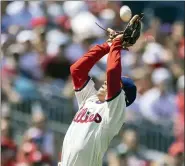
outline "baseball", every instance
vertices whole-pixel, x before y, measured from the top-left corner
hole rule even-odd
[[[125,5],[121,7],[120,10],[120,18],[123,20],[121,21],[127,22],[131,19],[132,15],[131,9],[127,6]]]

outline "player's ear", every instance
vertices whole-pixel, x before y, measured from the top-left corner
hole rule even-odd
[[[123,88],[123,84],[120,80],[121,88]]]

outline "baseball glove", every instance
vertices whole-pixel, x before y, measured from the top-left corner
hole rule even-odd
[[[141,28],[141,21],[144,16],[144,14],[142,13],[139,15],[134,15],[129,22],[124,30],[125,31],[114,31],[113,29],[113,33],[110,33],[110,31],[108,31],[109,33],[109,37],[108,42],[110,42],[119,35],[123,34],[122,43],[123,48],[127,49],[129,47],[136,43],[136,42],[140,36]]]

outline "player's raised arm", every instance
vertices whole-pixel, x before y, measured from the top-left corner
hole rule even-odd
[[[70,69],[75,90],[79,90],[83,88],[83,87],[89,79],[88,74],[91,69],[104,55],[108,53],[110,48],[108,44],[106,43],[105,43],[101,45],[97,45],[92,48],[85,54],[76,62],[70,67]]]
[[[111,100],[112,99],[118,95],[121,89],[121,84],[120,80],[121,76],[121,56],[122,42],[120,38],[116,38],[113,42],[111,46],[107,62],[107,100]]]

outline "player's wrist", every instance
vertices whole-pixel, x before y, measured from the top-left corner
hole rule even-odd
[[[112,43],[112,45],[117,46],[123,47],[122,46],[122,37],[117,37],[119,38],[115,38]]]

